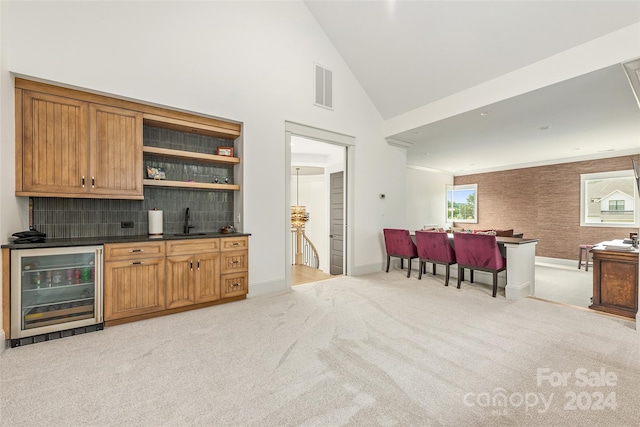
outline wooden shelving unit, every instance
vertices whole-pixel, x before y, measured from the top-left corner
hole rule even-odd
[[[177,150],[153,147],[149,146],[143,146],[143,153],[165,157],[206,162],[218,164],[235,165],[240,163],[240,159],[236,157],[223,156]]]
[[[235,191],[240,190],[240,186],[236,184],[205,183],[200,182],[178,181],[163,180],[143,179],[143,185],[148,186],[162,187],[181,188],[201,189],[214,190],[231,190]]]

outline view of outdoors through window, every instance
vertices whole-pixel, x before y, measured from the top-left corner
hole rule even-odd
[[[635,182],[633,176],[624,171],[615,173],[601,174],[588,174],[582,176],[583,186],[582,184],[583,225],[595,224],[604,225],[636,225],[637,217],[635,195]]]
[[[448,222],[462,222],[477,223],[477,206],[476,202],[477,184],[472,184],[468,185],[447,186],[447,216]]]

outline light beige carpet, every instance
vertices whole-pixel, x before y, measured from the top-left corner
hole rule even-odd
[[[356,278],[344,277],[295,287],[293,291],[105,329],[101,331],[7,350],[0,357],[0,426],[147,426],[176,425],[238,426],[443,425],[453,426],[554,425],[626,426],[640,423],[640,335],[633,329],[634,324],[595,313],[529,299],[516,302],[507,301],[503,294],[491,299],[489,288],[464,282],[461,290],[443,286],[442,277],[424,276],[422,282],[398,270]]]

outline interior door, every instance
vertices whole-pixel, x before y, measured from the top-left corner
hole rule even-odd
[[[344,274],[344,172],[330,173],[330,275],[339,275]]]

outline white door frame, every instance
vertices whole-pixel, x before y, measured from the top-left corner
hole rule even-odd
[[[291,203],[291,137],[294,135],[321,142],[346,147],[345,182],[345,208],[346,212],[345,219],[345,239],[346,243],[344,265],[345,275],[349,276],[352,272],[353,230],[350,225],[353,221],[353,176],[355,153],[355,137],[330,131],[293,122],[285,121],[285,210],[286,214],[285,221],[285,288],[291,288],[291,260],[292,254],[290,217],[289,215]]]

